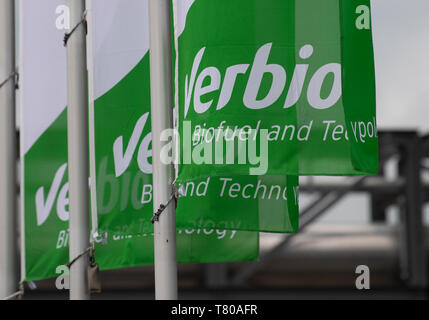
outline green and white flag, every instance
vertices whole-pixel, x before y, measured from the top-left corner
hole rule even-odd
[[[200,19],[201,25],[193,25],[191,20],[195,15],[195,7],[200,5],[197,0],[173,0],[174,37],[173,68],[175,79],[175,102],[176,108],[175,127],[179,126],[180,142],[184,142],[176,150],[174,159],[180,173],[178,177],[179,193],[185,198],[180,198],[178,202],[176,221],[178,227],[192,227],[207,224],[233,229],[285,233],[296,232],[298,228],[298,177],[294,175],[265,175],[265,172],[253,172],[245,171],[223,170],[222,159],[217,164],[219,153],[214,149],[206,153],[205,147],[210,146],[212,141],[219,137],[220,132],[210,132],[210,128],[205,125],[217,117],[215,113],[200,114],[202,118],[198,118],[198,113],[194,113],[195,117],[203,121],[195,126],[191,126],[184,115],[183,104],[183,89],[187,90],[185,100],[193,105],[191,101],[195,101],[191,86],[199,86],[204,84],[208,88],[212,86],[209,74],[217,71],[212,67],[205,69],[196,67],[192,69],[193,74],[190,78],[185,76],[185,87],[182,87],[183,66],[189,59],[189,53],[193,51],[199,40],[195,43],[181,41],[191,37],[195,27],[200,28],[203,33],[210,30],[215,24],[204,25]],[[249,160],[257,167],[261,155],[249,146],[248,150],[254,157]],[[226,150],[226,158],[233,161],[236,156],[232,151],[232,158],[228,155],[231,139],[227,139],[221,151]],[[238,154],[246,156],[246,146],[233,144],[232,148],[238,150]],[[206,108],[213,103],[213,94],[208,92],[204,103]],[[210,2],[214,6],[223,6],[228,7],[230,3]],[[216,136],[213,140],[207,139],[207,143],[199,143],[208,136]],[[201,211],[191,209],[197,205],[206,209]],[[192,141],[191,145],[187,143],[190,136]],[[264,160],[259,162],[260,167],[264,165]],[[203,76],[195,77],[200,71]],[[222,119],[219,123],[226,124]],[[182,160],[191,165],[183,164]],[[210,197],[203,196],[210,193]],[[242,10],[248,10],[247,6]],[[188,103],[185,108],[188,110]]]
[[[375,84],[370,5],[370,0],[343,1],[339,0],[173,0],[175,24],[176,69],[176,105],[178,109],[179,137],[177,147],[178,181],[183,183],[200,177],[233,175],[372,175],[378,172],[378,143],[375,113]],[[238,185],[233,193],[243,193]]]
[[[92,206],[99,218],[94,220],[93,230],[107,234],[107,244],[101,243],[101,239],[97,238],[96,259],[102,270],[153,263],[153,247],[152,226],[149,221],[153,214],[152,203],[151,153],[148,42],[148,8],[146,0],[93,0],[88,7],[89,31],[89,57],[90,96],[95,119],[91,145],[95,147],[95,158],[91,158],[91,166],[96,169],[96,196]],[[64,29],[67,25],[67,8],[64,0],[24,1],[20,3],[20,64],[21,84],[20,93],[21,105],[22,213],[23,239],[22,244],[23,280],[37,280],[56,276],[57,267],[69,262],[68,204],[67,132],[66,51],[63,45]],[[211,262],[253,260],[257,258],[259,245],[258,233],[237,231],[208,224],[187,228],[178,229],[178,262]],[[198,211],[205,208],[195,204],[192,209]]]
[[[152,229],[151,176],[152,169],[151,160],[150,107],[149,64],[149,36],[147,22],[147,2],[138,0],[116,3],[121,9],[112,13],[96,14],[106,9],[104,0],[94,0],[94,37],[93,41],[95,57],[94,61],[95,131],[95,164],[97,176],[97,198],[99,234],[106,231],[117,232],[117,226],[124,226],[124,232],[129,235],[150,233]],[[214,235],[214,230],[228,230],[245,239],[247,233],[235,233],[235,230],[279,232],[296,232],[298,227],[298,180],[296,176],[260,177],[247,176],[239,177],[201,177],[180,185],[177,212],[178,232]],[[238,182],[245,188],[243,195],[237,196],[229,188],[235,189]],[[211,249],[214,259],[223,257],[224,253]],[[134,21],[125,17],[144,16]],[[194,246],[201,245],[201,241],[194,241]],[[140,41],[136,41],[135,33],[139,34]],[[114,212],[117,214],[104,214],[107,212]]]

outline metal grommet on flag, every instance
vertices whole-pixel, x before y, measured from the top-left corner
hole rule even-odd
[[[80,21],[69,33],[65,33],[64,40],[64,47],[68,47],[67,46],[68,41],[71,36],[77,29],[80,25],[84,25],[86,33],[87,33],[87,20],[86,18],[87,14],[87,10],[85,10]]]

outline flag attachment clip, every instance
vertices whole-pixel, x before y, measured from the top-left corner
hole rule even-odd
[[[82,17],[81,21],[77,24],[76,25],[69,33],[65,33],[64,38],[64,47],[68,47],[67,46],[68,41],[71,36],[77,29],[80,25],[83,25],[85,29],[86,34],[88,30],[87,25],[87,10],[85,10],[82,16]]]
[[[152,224],[156,223],[154,222],[159,222],[159,218],[162,213],[174,199],[177,207],[177,200],[179,197],[178,189],[177,188],[175,184],[173,184],[173,191],[167,203],[165,204],[160,204],[160,206],[158,210],[154,214],[151,220]]]
[[[19,290],[16,292],[2,299],[3,301],[12,300],[21,300],[24,295],[24,286],[23,282],[20,282],[19,285]]]
[[[15,78],[15,88],[18,89],[18,85],[19,75],[17,71],[14,71],[4,80],[0,83],[0,89],[7,83],[14,78]]]
[[[70,268],[75,262],[88,253],[94,252],[91,250],[93,250],[92,247],[88,247],[87,249],[76,257],[70,262],[66,265],[69,270]]]
[[[96,263],[95,258],[95,241],[93,241],[89,253],[89,259],[90,261],[88,267],[88,287],[91,293],[101,293],[101,283],[99,273],[99,265]]]

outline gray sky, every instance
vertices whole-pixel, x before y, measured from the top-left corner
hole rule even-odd
[[[380,129],[404,128],[417,128],[423,132],[429,132],[429,0],[372,0],[374,41],[376,60],[377,98],[377,108],[378,122]]]

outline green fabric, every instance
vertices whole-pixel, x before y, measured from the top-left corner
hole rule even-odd
[[[95,104],[95,123],[98,211],[99,215],[99,233],[108,232],[107,245],[96,243],[96,260],[102,270],[120,268],[153,263],[153,226],[150,221],[153,214],[152,194],[151,189],[152,175],[141,171],[138,164],[138,150],[144,142],[144,137],[150,135],[149,63],[147,54],[134,69],[108,93],[98,99]],[[69,262],[68,204],[67,137],[67,114],[65,110],[38,140],[25,156],[24,174],[25,178],[24,194],[25,200],[25,255],[26,281],[44,279],[57,276],[56,268]],[[255,232],[237,231],[217,226],[204,225],[195,227],[177,228],[178,263],[241,261],[249,261],[257,259],[259,250],[259,234]],[[121,175],[116,176],[112,147],[117,138],[122,136],[125,149],[137,122],[146,113],[147,119],[135,153],[129,165]],[[197,213],[205,208],[205,203],[192,205]],[[45,218],[42,212],[46,212]]]
[[[298,232],[298,176],[274,175],[249,176],[247,172],[242,172],[238,175],[231,170],[218,175],[217,167],[211,171],[203,169],[190,179],[183,180],[179,175],[178,184],[181,197],[178,202],[176,221],[177,227],[192,228],[198,226],[214,226],[234,230],[243,230],[288,233]],[[181,76],[182,59],[189,59],[187,53],[192,51],[195,46],[194,41],[184,42],[181,37],[178,43],[181,50],[176,47],[177,41],[173,42],[173,74]],[[205,14],[199,18],[200,11],[194,12],[191,6],[191,16],[196,18],[197,23],[202,23],[207,17],[209,22],[214,20],[214,16]],[[211,32],[210,27],[214,26],[214,22],[200,29],[198,36],[202,39],[208,39],[206,32]],[[231,41],[226,34],[222,37],[219,33],[214,41],[218,41],[216,45],[225,42],[226,47]],[[185,30],[185,37],[191,38],[195,35],[192,30],[193,26],[192,22]],[[182,93],[176,82],[175,95],[179,94],[179,100]],[[179,103],[179,121],[183,121],[183,112]],[[178,18],[177,13],[173,11],[173,15],[177,25]],[[209,114],[203,121],[210,120],[213,114]],[[183,155],[186,150],[181,149],[179,154]],[[213,8],[202,6],[201,10]],[[200,5],[197,0],[192,6]],[[196,207],[203,208],[203,210],[195,210]],[[188,27],[193,32],[186,32]],[[180,64],[175,64],[177,57]],[[173,0],[173,8],[177,8]],[[247,51],[247,47],[240,50]],[[228,9],[228,3],[224,8]],[[223,10],[220,6],[217,10]],[[211,196],[203,196],[207,193]]]
[[[189,137],[205,129],[203,136],[210,141],[214,129],[230,127],[229,135],[237,125],[238,130],[256,129],[257,150],[262,153],[262,129],[268,130],[267,165],[266,175],[372,175],[378,172],[378,143],[375,115],[375,81],[371,29],[357,29],[362,17],[359,7],[364,6],[370,10],[370,1],[310,0],[217,0],[196,0],[191,7],[187,16],[185,29],[177,40],[178,76],[176,87],[178,91],[180,159],[178,181],[184,182],[209,176],[249,175],[251,168],[257,168],[260,163],[240,162],[243,151],[235,151],[232,163],[215,161],[215,146],[206,142],[193,145]],[[204,159],[190,161],[190,151]]]

